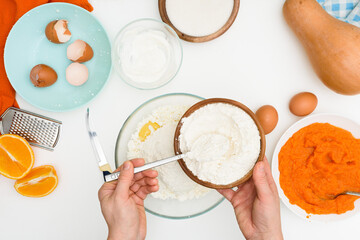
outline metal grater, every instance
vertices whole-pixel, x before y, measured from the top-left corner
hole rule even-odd
[[[26,139],[31,145],[39,147],[48,150],[53,151],[59,139],[60,129],[62,122],[53,119],[21,109],[10,107],[3,114],[0,118],[0,130],[1,134],[15,134],[20,136]]]

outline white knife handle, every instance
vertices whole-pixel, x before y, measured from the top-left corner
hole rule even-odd
[[[149,169],[160,166],[161,165],[166,164],[171,162],[176,161],[185,157],[186,155],[187,154],[183,154],[179,155],[164,159],[153,162],[143,165],[144,166],[134,168],[134,173],[136,173],[144,171],[148,169]],[[114,172],[116,173],[109,174],[105,176],[105,182],[109,182],[112,181],[117,180],[120,174],[120,172]]]

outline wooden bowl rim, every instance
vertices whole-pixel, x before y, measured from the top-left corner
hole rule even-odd
[[[209,188],[218,189],[226,189],[235,187],[245,182],[251,178],[255,164],[259,161],[261,161],[264,159],[266,146],[266,141],[264,131],[261,126],[254,113],[247,107],[241,103],[234,100],[222,98],[213,98],[209,99],[205,99],[195,104],[185,112],[185,113],[181,118],[177,126],[175,131],[174,142],[174,150],[176,155],[182,154],[180,148],[180,144],[179,137],[181,128],[183,124],[182,122],[183,118],[189,117],[193,113],[197,110],[206,105],[210,104],[219,103],[223,103],[232,105],[238,107],[243,110],[252,118],[256,125],[259,131],[260,139],[260,151],[259,156],[257,160],[251,170],[244,176],[240,179],[232,183],[224,185],[219,185],[206,181],[201,180],[195,175],[191,171],[186,165],[184,160],[182,158],[178,161],[180,165],[183,170],[187,175],[189,177],[194,181],[199,184]]]
[[[237,16],[239,10],[240,4],[240,0],[234,0],[234,4],[233,9],[229,18],[223,27],[222,27],[217,31],[209,35],[203,36],[198,37],[189,35],[183,33],[174,26],[170,20],[167,13],[166,6],[166,0],[159,0],[158,5],[160,16],[163,22],[164,22],[174,29],[174,30],[180,38],[186,41],[191,42],[198,43],[210,41],[222,35],[231,27],[235,20]]]

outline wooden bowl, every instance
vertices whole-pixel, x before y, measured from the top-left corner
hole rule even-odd
[[[180,143],[179,138],[182,125],[182,119],[188,117],[197,110],[202,107],[209,104],[217,103],[221,103],[230,104],[234,106],[238,107],[243,110],[252,118],[256,125],[259,131],[261,144],[260,147],[260,151],[259,156],[256,162],[263,160],[265,153],[266,144],[265,135],[263,130],[260,124],[251,110],[244,105],[236,101],[228,99],[216,98],[211,99],[207,99],[199,102],[191,107],[182,117],[177,126],[175,133],[174,141],[174,145],[175,155],[182,154],[180,147]],[[240,179],[232,183],[224,185],[219,185],[209,182],[201,180],[195,175],[192,172],[186,165],[184,160],[180,159],[178,162],[183,170],[187,175],[189,177],[194,181],[199,184],[209,188],[219,189],[223,189],[232,188],[241,184],[245,182],[252,176],[253,168],[244,176]]]
[[[200,42],[204,42],[212,40],[220,36],[226,32],[231,26],[235,20],[237,16],[239,10],[240,4],[240,0],[234,0],[234,4],[233,9],[229,18],[225,25],[217,31],[209,35],[203,36],[198,37],[189,35],[183,33],[174,26],[170,20],[167,13],[166,6],[166,0],[159,0],[158,2],[158,6],[161,18],[163,22],[164,22],[173,28],[180,38],[186,41],[200,43]]]

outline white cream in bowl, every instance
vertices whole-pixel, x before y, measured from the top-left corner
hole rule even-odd
[[[181,65],[182,59],[182,48],[178,37],[172,29],[164,23],[151,19],[142,19],[133,22],[124,27],[119,33],[115,39],[113,54],[114,66],[122,80],[135,87],[143,89],[151,89],[159,87],[167,83],[174,78]]]

